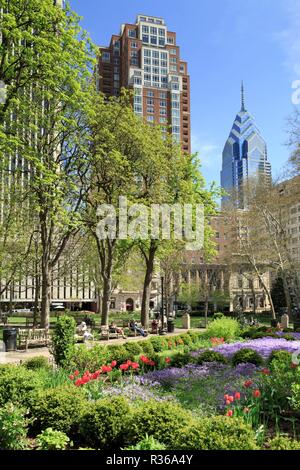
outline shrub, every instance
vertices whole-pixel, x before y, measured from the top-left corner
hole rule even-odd
[[[162,337],[151,337],[150,340],[151,343],[155,352],[160,352],[168,349],[168,345],[166,339]]]
[[[65,450],[69,444],[70,440],[66,434],[60,431],[53,430],[52,428],[48,428],[37,436],[36,440],[37,444],[37,450]]]
[[[21,409],[15,406],[13,403],[9,402],[4,405],[0,408],[0,450],[22,450],[26,448],[26,444],[27,426],[28,422],[24,415],[24,410]]]
[[[105,346],[101,345],[96,345],[89,349],[87,349],[86,345],[78,345],[73,354],[70,358],[70,366],[73,370],[77,369],[82,372],[87,370],[94,371],[98,369],[103,365],[107,363],[110,357],[110,354],[107,350]]]
[[[190,331],[189,330],[188,334],[191,338],[194,344],[197,344],[203,337],[203,333],[200,332]]]
[[[87,412],[81,417],[79,425],[79,434],[81,444],[97,449],[106,450],[116,450],[127,444],[126,439],[128,431],[128,427],[131,416],[131,409],[129,404],[124,397],[110,397],[98,401],[92,404]]]
[[[151,400],[142,404],[135,408],[130,425],[128,430],[130,441],[134,444],[141,441],[144,437],[147,434],[160,442],[165,444],[168,449],[172,449],[172,445],[174,441],[174,437],[185,427],[191,422],[192,416],[189,412],[185,410],[179,405],[168,402],[158,402]]]
[[[268,358],[268,363],[271,367],[274,361],[279,362],[285,365],[290,365],[292,362],[292,354],[289,352],[285,350],[273,350]]]
[[[184,345],[190,347],[194,346],[193,345],[193,342],[191,336],[188,334],[187,333],[179,335],[179,338],[181,338],[183,342]]]
[[[234,339],[238,337],[240,332],[240,327],[238,321],[234,319],[223,317],[225,318],[218,319],[213,321],[208,325],[206,334],[210,338],[215,337],[222,338],[226,341]]]
[[[227,360],[224,355],[223,355],[217,351],[209,350],[207,350],[203,352],[197,357],[197,364],[201,365],[202,364],[206,362],[217,362],[225,364],[227,363]]]
[[[215,416],[210,418],[203,418],[194,422],[189,426],[181,430],[175,438],[174,447],[177,450],[253,450],[257,449],[255,438],[255,434],[250,425],[241,420],[224,416]]]
[[[154,354],[154,350],[153,345],[150,340],[146,340],[144,341],[140,341],[136,344],[139,344],[142,350],[142,353],[146,355],[150,356]]]
[[[146,435],[146,437],[134,446],[130,446],[124,449],[125,450],[166,450],[166,445],[162,444],[155,439],[151,436]]]
[[[295,339],[294,335],[289,333],[287,333],[283,335],[282,338],[286,339],[288,341],[294,341]]]
[[[271,439],[267,442],[266,447],[270,450],[300,450],[300,442],[295,440],[293,440],[287,437],[281,436],[277,436],[272,439]]]
[[[135,342],[127,342],[129,343],[125,343],[124,346],[129,356],[128,355],[128,359],[134,359],[134,356],[136,356],[142,353],[143,351],[140,345]]]
[[[291,405],[293,409],[293,410],[300,411],[300,384],[298,383],[293,383],[291,386],[292,393],[291,394]]]
[[[28,370],[21,366],[13,365],[2,365],[0,368],[0,407],[9,401],[27,407],[32,397],[36,394],[38,389],[42,388],[42,380],[36,372]]]
[[[52,344],[53,354],[55,361],[57,365],[66,367],[70,366],[70,359],[74,353],[75,339],[75,330],[76,324],[74,319],[66,316],[61,316],[57,321],[55,325],[54,333],[52,337]]]
[[[236,366],[241,363],[250,363],[254,364],[258,366],[263,364],[263,359],[261,355],[257,352],[256,351],[249,348],[243,348],[238,351],[234,354],[232,358],[232,362],[233,366]]]
[[[30,413],[34,420],[32,424],[32,429],[35,434],[37,434],[46,429],[51,427],[51,428],[65,433],[70,437],[76,434],[77,431],[78,421],[86,409],[87,406],[84,393],[78,388],[73,385],[68,386],[62,386],[51,389],[40,391],[36,396],[34,401],[30,407]]]
[[[42,356],[36,356],[24,362],[23,365],[26,369],[31,370],[45,369],[49,369],[50,367],[49,361],[46,357]]]
[[[127,360],[130,359],[129,354],[124,345],[108,345],[106,349],[107,349],[107,361],[110,362],[114,360],[116,360],[118,364],[121,364]]]
[[[186,365],[194,362],[194,358],[192,357],[190,353],[178,352],[171,356],[171,363],[172,367],[176,367],[180,368],[185,366]]]

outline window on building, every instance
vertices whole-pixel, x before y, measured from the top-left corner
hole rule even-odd
[[[157,35],[157,28],[155,27],[150,27],[150,34],[155,35]]]
[[[146,57],[145,59],[144,57],[144,64],[151,65],[151,58]]]
[[[149,43],[149,35],[147,35],[143,34],[142,37],[143,44],[144,43]]]
[[[171,65],[170,68],[171,73],[172,72],[176,72],[177,70],[177,66],[175,65]]]
[[[154,99],[150,98],[148,98],[147,101],[147,105],[154,106]]]
[[[153,45],[157,45],[157,37],[155,36],[151,36],[150,39],[151,44]]]
[[[103,62],[110,62],[110,53],[108,52],[102,52],[102,56],[101,57]]]
[[[164,116],[167,115],[167,110],[163,108],[161,108],[160,111],[160,115]]]
[[[157,59],[152,59],[152,62],[153,66],[159,66],[159,60]]]
[[[170,57],[170,62],[173,63],[177,63],[177,57]]]
[[[149,115],[148,117],[147,115],[147,121],[150,122],[154,122],[154,116],[153,115]]]
[[[134,103],[141,104],[142,104],[142,96],[135,96],[134,99]]]
[[[151,50],[149,49],[144,49],[144,57],[151,57]]]
[[[154,92],[152,91],[147,91],[147,97],[154,97]]]
[[[167,61],[163,60],[161,60],[161,67],[167,67],[168,64]]]
[[[136,104],[135,103],[134,108],[135,113],[142,113],[142,107],[143,106]]]
[[[152,107],[148,106],[147,109],[147,113],[152,114],[154,114],[154,107]]]
[[[151,81],[151,75],[146,73],[144,75],[144,80],[147,81]]]
[[[159,96],[160,96],[161,99],[166,99],[167,97],[167,93],[165,92],[160,92]]]
[[[114,63],[115,65],[119,65],[120,63],[120,59],[115,57],[114,59]]]
[[[167,102],[165,101],[160,101],[160,106],[162,107],[166,107],[167,106]]]
[[[171,49],[169,50],[170,54],[175,55],[177,55],[177,50],[175,49]]]
[[[136,38],[136,30],[132,29],[129,29],[128,32],[128,36],[132,38]]]
[[[168,37],[167,39],[167,43],[170,44],[174,44],[174,38],[172,37]]]
[[[163,117],[160,117],[159,121],[161,122],[159,123],[167,123],[167,118]]]
[[[159,36],[165,36],[165,29],[161,28],[159,28],[158,32],[159,30]]]
[[[130,59],[132,60],[130,61],[131,65],[138,65],[138,59],[135,57]]]
[[[119,81],[120,77],[119,74],[114,74],[114,79],[115,81]]]
[[[157,51],[152,51],[152,57],[155,58],[159,58],[159,52]]]
[[[165,38],[159,37],[159,38],[158,42],[159,46],[165,46]]]
[[[180,65],[180,72],[183,73],[185,72],[185,66],[184,65]]]
[[[134,80],[134,84],[139,85],[143,84],[142,83],[142,79],[140,77],[136,77],[135,75]]]
[[[131,42],[131,47],[133,48],[137,48],[138,46],[139,45],[135,42]]]
[[[143,25],[142,28],[142,33],[147,33],[148,35],[149,31],[149,27],[145,25]]]

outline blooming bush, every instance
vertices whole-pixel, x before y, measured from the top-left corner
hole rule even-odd
[[[28,421],[26,417],[23,409],[19,408],[9,401],[0,408],[0,450],[22,450],[26,448],[27,444],[26,440]]]
[[[224,317],[213,321],[208,325],[206,334],[210,338],[223,338],[225,341],[232,340],[238,337],[240,332],[240,328],[239,324],[236,319],[228,318]]]
[[[295,341],[291,342],[281,338],[262,338],[264,339],[259,339],[242,342],[230,343],[222,345],[216,347],[216,350],[223,354],[225,357],[230,358],[238,351],[245,348],[250,348],[258,352],[262,356],[264,360],[267,360],[270,355],[272,351],[279,350],[284,350],[288,351],[292,353],[300,349],[300,341]]]

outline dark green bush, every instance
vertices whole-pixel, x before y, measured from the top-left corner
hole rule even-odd
[[[80,388],[76,387],[73,384],[69,386],[62,386],[41,391],[35,396],[35,400],[31,403],[30,410],[30,414],[34,419],[34,420],[31,426],[33,433],[38,434],[47,428],[51,428],[65,433],[70,437],[76,436],[78,425],[78,421],[88,405],[83,392]]]
[[[24,362],[23,365],[26,369],[31,370],[45,369],[49,369],[50,367],[49,361],[46,357],[42,356],[36,356]]]
[[[300,450],[300,441],[293,440],[287,437],[281,436],[277,436],[267,441],[266,446],[267,449],[272,450],[288,451],[293,450]]]
[[[25,407],[29,404],[32,397],[36,394],[38,390],[42,388],[42,381],[37,372],[29,370],[21,366],[13,365],[0,365],[0,407],[10,401]]]
[[[263,364],[263,359],[261,355],[254,350],[253,350],[249,348],[243,348],[238,351],[234,354],[232,358],[232,362],[233,366],[236,366],[241,363],[251,363],[256,365],[259,366]]]
[[[292,362],[292,354],[289,352],[285,350],[273,350],[268,358],[268,363],[272,368],[272,364],[274,361],[278,363],[282,363],[284,365],[290,366]]]
[[[190,353],[179,352],[177,353],[172,355],[171,358],[171,363],[172,367],[176,367],[179,368],[183,367],[188,364],[190,364],[194,362],[194,358],[192,357]]]
[[[26,448],[27,444],[26,440],[27,432],[27,427],[28,423],[23,409],[17,407],[12,403],[10,402],[3,405],[0,409],[0,450],[22,450]]]
[[[98,401],[91,404],[85,414],[80,418],[79,427],[79,431],[80,445],[91,447],[95,449],[108,450],[116,450],[121,448],[128,443],[127,439],[132,412],[128,401],[123,397],[110,397]]]
[[[287,333],[283,335],[282,338],[286,339],[288,341],[294,341],[295,339],[294,335],[289,333]]]
[[[138,343],[134,342],[128,342],[124,344],[124,348],[125,348],[128,354],[128,359],[129,359],[133,360],[135,356],[136,356],[142,353],[143,351],[141,347]]]
[[[245,424],[243,420],[221,416],[216,416],[209,418],[203,418],[194,422],[190,425],[180,430],[174,437],[173,448],[177,450],[253,450],[257,449],[255,438],[255,434],[250,425]]]
[[[206,362],[217,362],[225,364],[227,363],[227,360],[224,355],[223,355],[217,351],[211,350],[207,350],[203,352],[196,358],[197,365],[198,364],[200,365]]]
[[[75,337],[75,332],[76,324],[74,319],[70,317],[66,316],[61,316],[57,321],[55,325],[54,332],[52,339],[52,346],[53,354],[55,361],[57,365],[66,367],[66,368],[70,367],[70,358],[74,355]]]
[[[168,349],[168,345],[167,341],[164,337],[160,337],[156,336],[150,338],[150,341],[153,347],[154,351],[155,352],[159,352],[164,351]]]
[[[139,450],[137,451],[144,450],[166,450],[166,445],[162,444],[156,440],[151,436],[146,435],[146,437],[141,441],[134,446],[130,446],[125,448],[124,450]]]
[[[191,414],[180,406],[169,402],[157,402],[151,400],[139,405],[134,410],[131,422],[128,430],[130,442],[134,445],[142,440],[146,434],[153,437],[161,443],[165,444],[168,449],[177,449],[172,446],[174,442],[174,437],[185,427],[190,424],[192,418]]]

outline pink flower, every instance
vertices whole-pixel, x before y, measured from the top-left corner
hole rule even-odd
[[[74,378],[74,375],[70,375],[69,377],[71,381],[72,380],[73,382]]]
[[[234,397],[232,396],[228,396],[228,400],[229,402],[233,402],[234,401]]]
[[[229,400],[226,400],[226,404],[228,407],[231,403]]]
[[[233,416],[233,410],[228,410],[226,416],[231,417]]]
[[[115,361],[114,359],[111,363],[111,367],[114,367],[112,368],[116,367],[117,363],[116,359]]]

